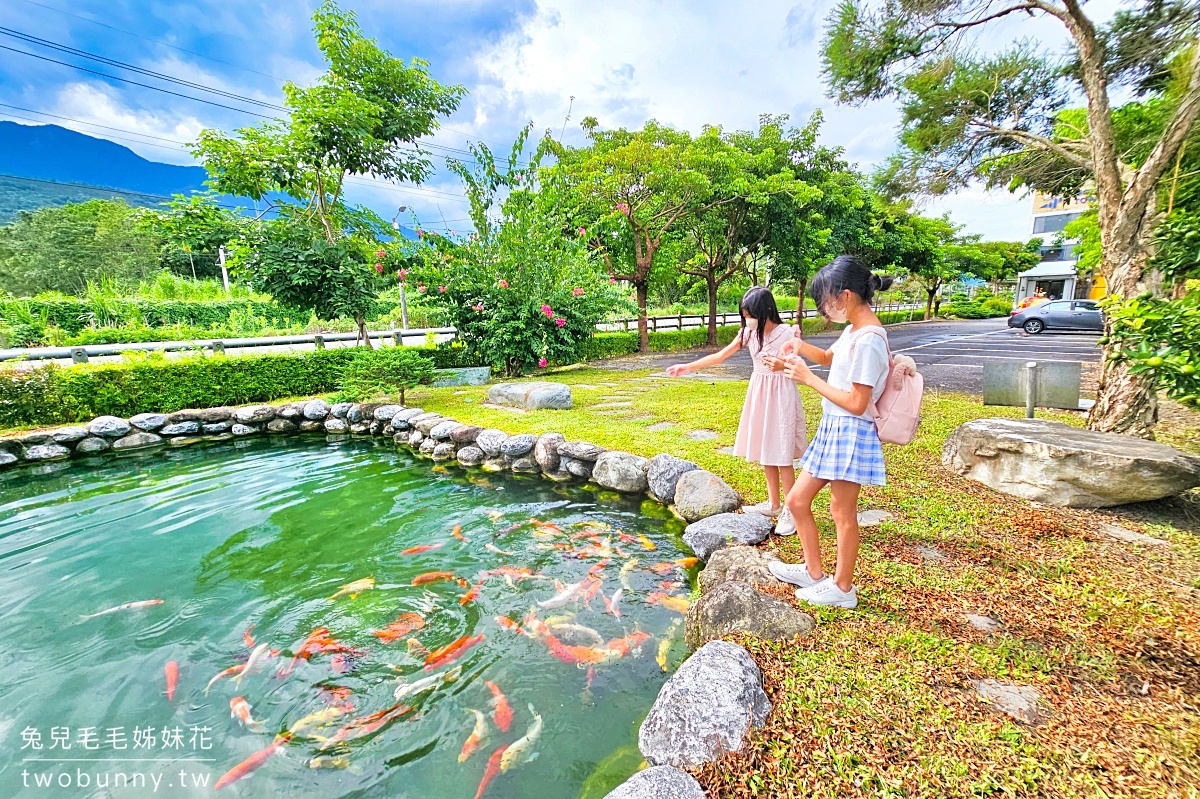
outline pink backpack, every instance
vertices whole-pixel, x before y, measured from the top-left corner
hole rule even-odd
[[[916,370],[915,362],[908,356],[893,357],[888,347],[889,371],[884,389],[879,398],[870,407],[881,442],[906,446],[914,440],[920,421],[920,410],[923,393],[923,377]],[[879,327],[870,326],[864,328],[862,332],[874,331],[883,337],[886,345],[886,336]],[[851,357],[858,337],[851,347]]]

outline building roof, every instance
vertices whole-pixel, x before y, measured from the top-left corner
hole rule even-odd
[[[1078,274],[1075,261],[1048,261],[1023,272],[1019,273],[1018,277],[1025,278],[1054,278],[1077,277]]]

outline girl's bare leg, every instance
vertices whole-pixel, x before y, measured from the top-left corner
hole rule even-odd
[[[791,491],[795,483],[796,478],[794,465],[777,467],[779,471],[782,495],[786,496]]]
[[[766,479],[768,498],[773,511],[780,508],[780,467],[767,465],[763,466]]]
[[[820,545],[817,526],[811,508],[812,503],[816,495],[829,481],[814,477],[807,470],[803,470],[785,499],[787,508],[792,514],[796,524],[796,528],[802,544],[806,567],[810,576],[818,580],[824,576],[821,561]]]
[[[860,532],[857,519],[857,503],[860,490],[860,484],[846,481],[834,481],[830,483],[831,499],[831,513],[837,530],[837,560],[834,578],[835,582],[841,590],[848,592],[853,585],[853,575],[860,543]]]

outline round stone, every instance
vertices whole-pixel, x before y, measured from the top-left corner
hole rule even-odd
[[[62,445],[68,445],[79,441],[88,436],[87,428],[75,426],[69,427],[59,428],[51,432],[52,442]]]
[[[475,444],[490,457],[496,457],[500,455],[502,446],[508,438],[507,434],[497,429],[491,428],[480,431],[476,438]]]
[[[167,415],[159,413],[142,413],[131,417],[129,421],[132,426],[146,432],[155,432],[167,424]]]
[[[297,427],[293,421],[283,418],[277,418],[270,421],[266,426],[267,431],[271,433],[288,433],[296,431]]]
[[[344,402],[331,404],[330,413],[331,415],[338,419],[345,419],[350,409],[353,405],[352,403]]]
[[[465,466],[477,466],[483,463],[486,458],[486,454],[479,448],[475,446],[465,446],[457,452],[458,461]]]
[[[336,413],[324,422],[324,429],[330,433],[345,433],[348,429],[348,425],[344,418],[337,417]]]
[[[388,404],[382,405],[374,409],[373,418],[378,421],[391,421],[395,415],[404,409],[402,405]]]
[[[234,418],[243,425],[260,424],[269,421],[275,417],[276,413],[276,409],[269,405],[259,405],[255,406],[249,406],[237,409],[234,414]]]
[[[330,404],[324,400],[320,399],[314,399],[304,404],[302,412],[305,419],[313,421],[322,421],[329,415],[331,408]]]
[[[19,459],[14,455],[6,451],[0,451],[0,469],[8,468],[18,463]]]
[[[453,459],[455,455],[454,445],[448,442],[436,443],[432,451],[432,457],[434,461],[445,461]]]
[[[89,434],[110,438],[119,438],[130,432],[131,426],[126,420],[113,416],[101,416],[93,420],[86,426]]]
[[[82,455],[99,453],[108,450],[110,446],[109,442],[105,438],[91,436],[82,440],[77,444],[75,449],[76,453]]]
[[[34,445],[25,451],[25,460],[32,462],[39,462],[61,460],[69,458],[71,454],[71,450],[66,447],[55,444]]]
[[[246,436],[255,434],[261,432],[261,428],[254,425],[247,425],[239,423],[236,423],[232,426],[231,431],[234,436]]]
[[[521,434],[509,437],[501,444],[501,452],[507,459],[512,460],[523,457],[532,451],[537,440],[537,437],[530,434]]]
[[[164,439],[156,434],[145,432],[136,432],[119,439],[113,442],[112,447],[113,451],[127,451],[147,448],[155,446],[163,443]]]
[[[169,436],[195,435],[201,432],[201,423],[197,421],[185,421],[166,425],[159,430],[159,434],[163,436]]]

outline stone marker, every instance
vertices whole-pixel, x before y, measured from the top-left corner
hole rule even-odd
[[[529,382],[505,383],[493,385],[488,392],[488,401],[494,404],[531,410],[550,409],[564,410],[572,408],[572,399],[570,387],[564,384],[545,381]]]
[[[796,609],[789,603],[767,595],[744,583],[733,581],[724,581],[713,590],[705,593],[688,610],[685,617],[685,635],[688,646],[693,648],[732,633],[746,633],[765,640],[790,640],[809,633],[813,629],[814,621],[811,616]]]
[[[687,472],[696,470],[700,468],[697,464],[668,454],[659,454],[650,459],[647,469],[648,490],[652,497],[661,502],[669,504],[674,501],[677,485],[680,477]]]
[[[972,681],[977,692],[983,699],[993,705],[996,709],[1025,724],[1035,725],[1044,720],[1045,715],[1041,695],[1035,688],[991,679]]]
[[[603,453],[597,458],[592,471],[592,479],[602,487],[625,493],[641,493],[647,490],[646,471],[649,461],[645,458],[622,452],[608,451]]]
[[[726,512],[703,518],[688,525],[685,529],[683,537],[684,541],[701,560],[707,561],[712,554],[723,547],[741,544],[757,544],[766,538],[773,528],[773,521],[764,515],[754,513],[748,514]]]
[[[704,799],[705,795],[695,778],[686,772],[669,766],[653,766],[636,773],[604,797],[604,799]]]
[[[741,497],[727,484],[717,476],[704,470],[697,469],[683,474],[677,482],[674,503],[676,510],[686,521],[691,522],[718,514],[731,512],[740,508],[742,504]]]
[[[762,727],[771,709],[771,705],[762,688],[760,670],[746,650],[730,642],[712,641],[695,652],[664,685],[639,731],[638,741],[640,753],[653,765],[669,765],[679,768],[695,767],[714,760],[726,753],[740,751],[751,724]]]
[[[952,471],[1009,494],[1057,506],[1095,508],[1157,499],[1181,493],[1200,485],[1200,459],[1159,443],[1117,434],[1093,432],[1061,423],[1038,419],[980,419],[960,425],[944,443],[942,463]]]

